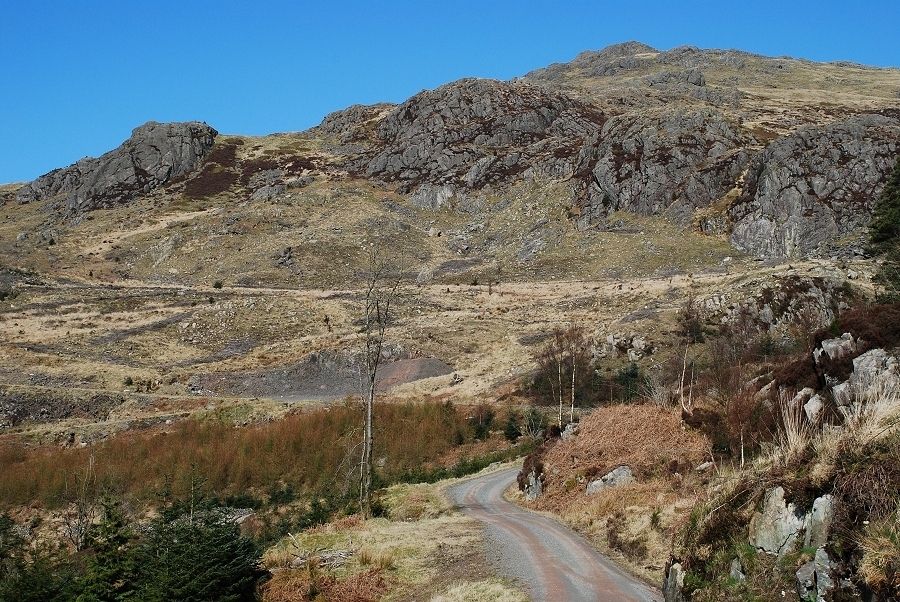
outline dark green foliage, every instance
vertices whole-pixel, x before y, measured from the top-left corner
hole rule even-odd
[[[507,440],[514,443],[522,434],[520,426],[520,417],[518,412],[514,410],[510,410],[508,413],[506,422],[504,428],[504,435]]]
[[[637,364],[633,362],[626,367],[619,370],[616,376],[616,383],[620,386],[622,398],[627,401],[631,400],[638,396],[643,382],[643,377]]]
[[[874,216],[870,226],[870,249],[874,254],[881,255],[884,261],[876,276],[876,280],[883,288],[879,295],[881,301],[895,301],[900,299],[900,158],[898,158],[896,165],[883,190],[875,207]]]
[[[495,411],[489,404],[483,403],[475,407],[473,414],[469,419],[474,438],[480,440],[485,439],[489,434],[495,418]]]
[[[101,501],[103,513],[101,522],[93,539],[92,546],[94,554],[90,561],[87,571],[80,584],[80,592],[76,602],[113,602],[126,599],[134,593],[135,567],[129,548],[132,538],[132,532],[117,500],[107,497]]]
[[[893,171],[885,185],[875,207],[873,219],[870,225],[870,240],[872,245],[877,248],[887,244],[896,243],[900,236],[900,158],[898,158]]]
[[[268,503],[272,506],[278,506],[288,504],[296,500],[298,495],[291,484],[286,484],[282,486],[274,485],[270,488],[268,495],[269,498]]]
[[[256,586],[262,574],[257,565],[259,555],[252,541],[241,536],[238,527],[216,511],[206,511],[191,516],[185,515],[175,520],[160,519],[151,525],[145,538],[135,550],[134,557],[141,571],[136,586],[136,598],[147,602],[164,601],[199,601],[209,600],[232,601],[254,600]]]

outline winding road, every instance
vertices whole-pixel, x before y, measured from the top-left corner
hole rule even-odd
[[[488,559],[502,575],[526,586],[533,600],[553,602],[582,601],[613,602],[657,602],[663,600],[659,592],[630,576],[598,552],[582,537],[550,518],[525,510],[503,498],[503,492],[514,482],[518,469],[512,468],[463,481],[448,488],[447,492],[452,502],[465,514],[481,522],[485,529],[485,545]]]

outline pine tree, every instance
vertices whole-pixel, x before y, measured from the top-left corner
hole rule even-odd
[[[154,523],[136,555],[141,572],[135,598],[148,602],[191,601],[215,600],[226,602],[237,602],[255,599],[255,589],[262,572],[257,567],[259,555],[253,542],[241,536],[238,527],[220,513],[213,511],[201,511],[192,517],[185,515],[175,519],[162,519]]]
[[[518,412],[510,408],[504,429],[504,435],[508,441],[515,442],[521,434],[520,419]]]
[[[882,257],[883,262],[874,280],[883,288],[878,297],[881,301],[892,302],[900,302],[900,157],[876,204],[873,220],[870,225],[870,246],[873,253]]]
[[[884,251],[886,246],[895,246],[900,238],[900,158],[899,156],[892,173],[884,187],[875,207],[873,219],[870,225],[870,240],[876,251]]]
[[[129,548],[132,538],[131,531],[118,501],[112,498],[105,498],[101,500],[102,510],[102,519],[92,542],[94,553],[86,573],[81,582],[81,592],[76,602],[114,602],[127,599],[134,593],[135,570],[132,553]]]

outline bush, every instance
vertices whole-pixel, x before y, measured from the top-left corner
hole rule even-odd
[[[883,256],[884,261],[877,274],[875,280],[883,289],[879,295],[880,299],[887,301],[895,301],[900,300],[900,157],[876,204],[873,219],[870,225],[870,245],[872,253]]]
[[[678,326],[678,333],[683,339],[689,343],[698,343],[704,340],[703,322],[700,313],[699,308],[692,294],[685,301],[676,318]]]
[[[220,280],[216,280],[215,282],[214,280],[213,287],[215,289],[221,289],[223,286],[223,282]]]
[[[184,195],[191,199],[201,199],[211,197],[229,190],[237,181],[239,177],[237,173],[229,169],[225,169],[214,163],[207,163],[198,174],[186,182],[184,190]]]

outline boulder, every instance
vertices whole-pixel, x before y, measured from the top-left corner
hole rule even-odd
[[[682,591],[684,586],[685,573],[680,563],[674,563],[669,568],[664,579],[663,586],[663,593],[665,602],[682,602],[684,599]]]
[[[561,433],[561,440],[566,441],[572,439],[576,436],[578,431],[578,427],[577,423],[568,423]]]
[[[524,494],[527,501],[533,501],[539,497],[542,493],[542,482],[541,477],[533,468],[528,474],[524,490]]]
[[[72,215],[99,208],[113,206],[130,201],[176,178],[184,176],[198,169],[212,148],[217,131],[204,123],[197,122],[177,123],[164,123],[149,122],[133,130],[131,137],[116,149],[96,158],[85,158],[66,168],[55,170],[22,187],[17,193],[17,199],[23,203],[61,198],[64,209]]]
[[[895,158],[900,148],[900,121],[878,114],[853,115],[825,126],[810,125],[772,143],[751,162],[740,197],[729,210],[733,225],[730,242],[738,249],[760,257],[794,257],[828,253],[833,242],[866,226],[871,216],[873,205],[893,167]]]
[[[817,365],[823,364],[823,357],[827,357],[830,361],[836,361],[847,357],[856,352],[858,345],[851,333],[844,333],[841,337],[823,340],[813,353],[814,359]]]
[[[781,486],[768,490],[765,494],[761,510],[754,513],[750,523],[750,544],[767,553],[780,556],[793,548],[797,541],[800,532],[805,526],[805,514],[797,509],[793,503],[786,503],[784,497],[784,490]]]
[[[635,482],[635,479],[632,470],[627,466],[620,466],[600,478],[590,482],[587,486],[586,492],[589,496],[600,492],[606,489],[615,487]]]
[[[809,548],[818,548],[826,544],[834,512],[834,504],[832,495],[827,494],[814,500],[813,506],[807,518],[807,523],[805,528],[804,547]]]
[[[804,404],[803,408],[808,421],[811,423],[816,423],[822,410],[824,407],[824,400],[820,395],[815,394]]]

